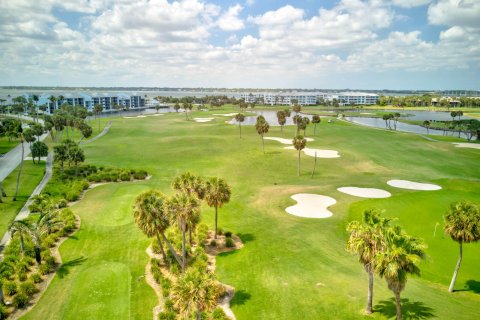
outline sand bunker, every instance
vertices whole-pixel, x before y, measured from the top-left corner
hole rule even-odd
[[[153,114],[151,115],[147,115],[150,116],[162,116],[165,114]]]
[[[342,187],[337,189],[339,191],[353,196],[367,198],[387,198],[391,196],[391,194],[387,191],[381,189],[369,188],[347,187]]]
[[[222,116],[229,117],[237,115],[239,113],[230,113],[226,114],[214,114],[212,115],[218,116]]]
[[[40,157],[41,162],[42,161],[46,161],[47,159],[47,157]],[[25,157],[24,160],[32,160],[32,157]],[[38,161],[38,157],[35,157],[35,161]]]
[[[263,139],[271,140],[279,142],[283,144],[291,145],[293,143],[293,139],[288,139],[276,137],[266,137]],[[315,139],[306,137],[307,138],[305,138],[307,142],[311,142]]]
[[[339,158],[340,156],[338,152],[339,151],[331,150],[313,149],[309,148],[305,148],[302,150],[306,155],[310,156],[315,157],[315,152],[317,157],[318,158]],[[285,149],[294,150],[296,150],[293,145],[288,147],[285,147]]]
[[[480,149],[480,144],[472,143],[453,143],[456,147],[461,148],[469,148]]]
[[[296,194],[291,196],[292,199],[297,201],[296,205],[288,207],[284,210],[288,213],[299,217],[314,218],[327,218],[332,216],[332,212],[327,209],[330,206],[334,205],[337,201],[333,198],[326,196],[314,194],[301,194]]]
[[[148,116],[143,115],[140,115],[136,116],[126,116],[122,118],[128,119],[139,118],[144,118]]]
[[[438,190],[442,189],[442,187],[437,185],[431,184],[414,182],[406,180],[390,180],[386,183],[389,185],[398,188],[414,190],[426,190],[424,191]]]
[[[203,123],[204,122],[208,122],[213,120],[215,118],[194,118],[194,121]]]

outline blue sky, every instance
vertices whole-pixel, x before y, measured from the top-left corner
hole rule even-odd
[[[480,0],[400,0],[282,1],[158,0],[17,0],[3,2],[0,14],[0,85],[213,87],[404,89],[480,89]]]

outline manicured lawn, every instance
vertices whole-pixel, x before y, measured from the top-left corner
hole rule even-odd
[[[8,138],[4,137],[0,137],[0,155],[8,153],[8,152],[16,146],[19,142],[16,140],[9,141]]]
[[[13,195],[15,194],[16,184],[19,169],[18,167],[8,176],[7,176],[3,182],[3,186],[7,194],[7,197],[2,197],[3,203],[0,203],[0,238],[5,233],[11,220],[16,216],[27,200],[30,195],[43,177],[45,169],[45,162],[43,161],[39,164],[33,164],[30,160],[24,162],[20,180],[19,190],[17,198],[17,201],[12,201]]]
[[[366,275],[356,258],[345,252],[345,226],[349,220],[359,217],[365,208],[377,207],[386,210],[385,215],[395,217],[408,233],[424,238],[428,245],[428,258],[422,265],[423,278],[410,278],[403,294],[404,312],[412,318],[472,319],[477,317],[480,304],[479,286],[480,244],[465,244],[465,255],[456,288],[465,290],[449,295],[447,288],[457,257],[458,245],[443,235],[442,217],[451,201],[467,199],[480,203],[480,172],[478,168],[479,150],[456,148],[449,142],[431,142],[416,135],[372,129],[340,121],[330,124],[323,122],[319,125],[314,142],[308,142],[306,147],[339,150],[341,159],[318,159],[316,175],[310,178],[314,158],[302,155],[302,175],[297,178],[297,153],[274,141],[265,141],[266,154],[262,154],[261,141],[253,127],[242,126],[243,139],[238,139],[238,126],[224,124],[228,118],[217,116],[214,121],[206,123],[187,122],[183,114],[168,114],[163,116],[132,119],[115,118],[108,134],[95,142],[84,146],[87,162],[96,165],[146,169],[153,177],[145,182],[108,184],[92,190],[73,209],[82,219],[81,230],[63,244],[61,250],[65,266],[37,305],[25,319],[82,319],[86,314],[101,319],[148,319],[157,297],[143,279],[148,241],[134,224],[131,209],[135,196],[148,188],[156,188],[171,194],[170,184],[174,176],[188,170],[201,175],[224,177],[232,187],[234,197],[219,211],[219,227],[239,234],[245,243],[245,248],[217,257],[217,273],[220,280],[237,288],[232,307],[238,319],[350,319],[365,318],[362,313],[366,299],[367,283]],[[295,203],[289,196],[301,192],[318,193],[336,198],[337,204],[331,207],[333,217],[326,219],[306,219],[288,215],[283,209]],[[376,279],[374,297],[375,313],[372,318],[392,318],[395,314],[393,296],[382,279]],[[367,200],[340,193],[336,189],[342,186],[373,187],[388,190],[393,196],[387,199]],[[403,179],[440,184],[444,188],[439,191],[410,191],[390,187],[385,183],[391,179]],[[292,138],[294,127],[285,128],[282,135],[279,127],[271,127],[268,136]],[[213,209],[203,205],[203,220],[213,226]],[[221,111],[193,112],[193,117],[205,117],[215,113],[232,112],[227,108]]]

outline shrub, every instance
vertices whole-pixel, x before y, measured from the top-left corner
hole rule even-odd
[[[217,246],[216,240],[212,239],[210,242],[210,246],[215,247]]]
[[[143,170],[140,170],[133,173],[133,175],[134,179],[139,180],[144,180],[148,175],[148,173],[147,172]]]
[[[212,312],[211,317],[214,320],[228,320],[228,318],[223,310],[219,307],[218,307]]]
[[[226,247],[230,248],[235,247],[235,244],[232,238],[226,238]]]
[[[30,296],[37,292],[38,292],[38,290],[34,283],[30,281],[23,282],[25,283],[20,284],[20,292],[26,294],[24,295]]]
[[[157,239],[153,240],[151,245],[152,247],[152,251],[157,254],[160,254],[161,253],[160,246],[157,240],[155,240]]]
[[[10,296],[14,295],[18,291],[18,287],[16,283],[12,281],[5,281],[3,284],[3,288],[6,294]]]
[[[130,179],[130,173],[126,171],[122,171],[119,176],[120,180],[123,181],[129,181]]]
[[[21,260],[23,261],[18,262],[16,268],[17,272],[22,272],[27,273],[29,270],[30,264],[29,266],[28,262]]]
[[[232,237],[232,232],[228,231],[226,232],[225,233],[225,237],[230,238]]]
[[[23,282],[24,281],[27,279],[27,273],[23,271],[20,271],[16,274],[18,275],[18,279]]]
[[[53,271],[47,264],[41,264],[39,268],[39,271],[41,275],[46,275]]]
[[[170,312],[174,312],[176,311],[174,305],[173,301],[172,300],[167,298],[166,300],[165,298],[164,305],[164,310]]]
[[[13,299],[12,304],[17,308],[22,308],[27,305],[28,301],[29,303],[29,298],[26,294],[22,293],[18,293]]]
[[[180,272],[179,267],[177,263],[173,263],[175,264],[172,264],[170,268],[170,272],[171,272],[176,275],[178,275]]]
[[[32,273],[30,277],[31,281],[33,281],[35,283],[41,283],[43,280],[40,274],[38,273]]]
[[[53,270],[56,266],[56,261],[54,257],[53,256],[49,256],[49,257],[45,259],[45,262],[47,266]]]
[[[68,201],[75,201],[79,199],[80,193],[75,190],[71,190],[66,193],[65,198]]]
[[[160,312],[158,318],[160,320],[175,320],[176,318],[176,314],[175,312],[167,311],[162,311],[164,312]]]
[[[68,204],[68,201],[66,199],[62,199],[57,203],[57,207],[61,209],[62,208],[66,208]]]
[[[162,288],[162,293],[164,297],[168,297],[170,292],[170,289],[172,285],[171,281],[167,278],[166,277],[162,277],[160,280],[160,284]]]
[[[223,235],[223,229],[222,228],[218,228],[217,230],[217,234],[219,235]]]
[[[6,307],[2,304],[0,304],[0,319],[6,319],[8,316],[8,311]]]

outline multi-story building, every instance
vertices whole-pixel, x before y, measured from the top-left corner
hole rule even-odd
[[[335,94],[331,96],[333,101],[333,99],[336,99],[342,105],[372,105],[376,104],[379,98],[380,97],[376,94],[356,92],[343,92],[341,93]]]
[[[241,98],[247,103],[257,103],[273,105],[292,105],[295,99],[299,105],[316,105],[318,93],[302,92],[295,92],[293,93],[242,93]]]
[[[123,108],[132,109],[140,109],[145,108],[145,98],[138,95],[131,95],[122,93],[118,94],[104,93],[96,93],[92,94],[80,93],[66,93],[54,97],[53,101],[51,100],[52,94],[43,94],[39,96],[39,99],[36,103],[37,106],[47,105],[46,113],[51,114],[63,104],[68,104],[74,106],[83,106],[89,111],[93,111],[94,105],[101,105],[104,112],[112,111],[117,104]]]

